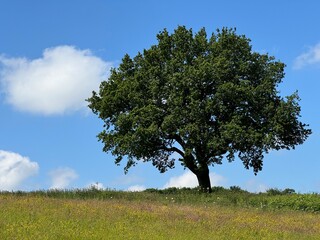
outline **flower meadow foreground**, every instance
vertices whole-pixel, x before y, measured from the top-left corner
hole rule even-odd
[[[142,193],[110,192],[102,199],[98,194],[91,198],[87,195],[76,194],[71,198],[67,191],[65,195],[53,196],[49,194],[16,194],[10,193],[0,194],[0,239],[7,239],[149,239],[319,239],[320,233],[319,213],[302,211],[267,209],[262,205],[258,207],[227,205],[222,199],[227,195],[212,194],[206,198],[202,193],[197,196],[201,200],[197,203],[192,200],[193,196],[184,195],[185,202],[182,201],[182,194],[159,193]],[[214,198],[217,202],[207,201]]]

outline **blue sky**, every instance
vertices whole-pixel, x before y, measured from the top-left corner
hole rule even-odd
[[[97,89],[101,81],[107,79],[110,67],[117,67],[126,52],[132,56],[156,43],[156,34],[165,28],[171,32],[179,25],[183,25],[196,31],[203,27],[210,33],[221,27],[236,27],[239,34],[244,34],[252,40],[253,49],[261,53],[269,53],[286,64],[286,76],[279,88],[281,96],[289,95],[297,89],[301,98],[301,121],[310,124],[313,133],[304,144],[291,151],[274,151],[265,156],[263,170],[256,177],[251,170],[246,170],[239,161],[229,163],[225,161],[223,165],[210,168],[212,184],[227,187],[235,185],[250,191],[263,191],[269,188],[292,188],[300,192],[320,192],[320,163],[318,155],[320,139],[319,117],[320,85],[318,77],[320,73],[320,34],[318,30],[320,2],[315,0],[303,1],[286,0],[257,1],[251,0],[237,1],[139,0],[135,1],[123,0],[115,1],[89,0],[57,0],[53,1],[33,0],[0,0],[0,180],[0,190],[30,190],[56,188],[82,188],[98,182],[98,187],[113,188],[123,190],[137,190],[147,188],[161,188],[171,186],[196,186],[196,178],[177,164],[176,168],[161,175],[150,163],[140,163],[124,175],[123,166],[116,166],[112,155],[103,153],[101,143],[97,142],[96,136],[102,129],[102,122],[86,108],[85,98],[90,97],[91,91]]]

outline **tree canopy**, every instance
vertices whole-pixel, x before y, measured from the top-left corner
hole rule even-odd
[[[232,162],[237,155],[247,169],[252,168],[255,174],[263,168],[263,156],[271,150],[294,149],[296,145],[303,143],[311,132],[307,125],[299,121],[300,115],[299,96],[296,92],[286,97],[281,97],[277,89],[284,76],[285,64],[266,54],[261,54],[253,51],[248,38],[237,34],[235,29],[224,28],[208,37],[204,28],[194,34],[192,30],[180,25],[171,35],[165,28],[157,36],[158,43],[138,54],[133,58],[125,54],[119,67],[112,69],[109,79],[101,83],[99,93],[94,92],[88,100],[89,106],[104,122],[104,129],[97,137],[104,144],[103,151],[112,153],[116,158],[115,162],[119,164],[124,156],[127,161],[125,172],[138,161],[150,162],[162,172],[174,167],[177,160],[196,175],[201,188],[211,191],[208,166],[222,163],[223,157]]]

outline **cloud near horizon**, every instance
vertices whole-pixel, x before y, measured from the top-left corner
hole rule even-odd
[[[102,184],[104,183],[97,182],[93,182],[90,184],[88,184],[86,188],[91,189],[89,188],[93,188],[99,190],[104,190],[106,189],[104,185]]]
[[[296,58],[294,62],[293,68],[297,70],[301,69],[304,67],[309,65],[320,64],[320,43],[318,43],[318,44],[312,47],[310,47],[308,51],[304,53],[303,53]]]
[[[31,60],[24,58],[9,58],[0,55],[0,82],[1,90],[4,94],[6,102],[21,111],[29,112],[44,115],[54,115],[77,111],[84,108],[87,104],[84,100],[91,96],[91,92],[98,89],[100,83],[108,78],[109,71],[112,65],[93,55],[90,50],[80,50],[72,46],[59,46],[45,49],[41,58]]]
[[[254,179],[251,179],[247,181],[244,186],[244,189],[250,192],[258,193],[261,192],[266,192],[269,188],[266,184],[259,182],[258,181]]]
[[[146,190],[146,187],[142,185],[132,185],[134,186],[130,186],[127,190],[127,191],[132,192],[138,192]]]
[[[51,178],[51,184],[50,189],[65,189],[69,187],[71,183],[72,182],[78,178],[78,176],[77,174],[73,169],[69,168],[59,168],[50,172],[49,174]]]
[[[188,187],[192,188],[198,186],[198,182],[196,176],[190,171],[186,171],[186,172],[179,176],[171,177],[167,183],[162,187],[164,188],[177,187],[177,188]],[[220,186],[225,184],[226,180],[223,176],[213,173],[212,173],[209,174],[212,187],[213,186]]]
[[[24,180],[38,173],[39,167],[38,163],[32,161],[28,158],[16,153],[0,150],[0,190],[8,190],[6,191],[18,190],[21,186]]]

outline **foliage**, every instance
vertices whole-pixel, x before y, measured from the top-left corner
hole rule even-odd
[[[272,195],[279,195],[294,194],[295,192],[295,190],[290,188],[285,188],[287,189],[282,190],[275,188],[270,188],[272,189],[268,189],[267,192],[266,190],[267,194]]]
[[[230,190],[234,192],[243,192],[246,190],[242,190],[239,186],[230,186]]]
[[[150,161],[162,172],[175,166],[175,161],[179,161],[185,167],[190,169],[197,177],[201,188],[211,190],[208,165],[221,164],[224,156],[230,161],[234,160],[236,155],[240,158],[247,169],[252,168],[255,174],[263,168],[263,155],[271,150],[292,149],[297,145],[303,143],[311,132],[306,125],[299,121],[300,113],[299,98],[297,92],[285,98],[278,96],[277,86],[281,83],[284,76],[284,64],[273,57],[252,51],[249,39],[242,35],[237,35],[235,30],[224,28],[208,38],[204,28],[195,34],[184,27],[178,27],[171,36],[166,29],[157,35],[158,43],[132,58],[126,54],[119,67],[112,70],[110,78],[101,84],[99,93],[93,92],[92,97],[88,99],[89,106],[104,122],[104,130],[97,136],[104,145],[103,150],[116,156],[116,164],[120,163],[124,156],[128,156],[125,172],[138,161]]]

